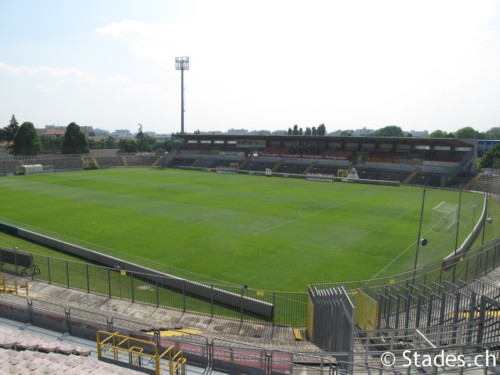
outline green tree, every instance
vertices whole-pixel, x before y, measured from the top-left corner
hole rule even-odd
[[[305,134],[307,136],[313,135],[312,134],[312,132],[310,127],[306,127]]]
[[[62,154],[83,154],[89,152],[88,142],[86,137],[84,133],[80,129],[79,125],[73,122],[68,125],[65,133],[63,138],[61,150]]]
[[[58,137],[59,138],[52,138],[42,137],[42,143],[44,152],[48,152],[57,153],[61,149],[62,143],[62,138]]]
[[[487,140],[488,139],[500,139],[500,127],[494,127],[486,131]]]
[[[1,139],[9,143],[13,141],[14,137],[17,132],[19,128],[19,125],[17,120],[13,114],[9,124],[9,125],[4,128],[2,133],[1,135]]]
[[[326,134],[326,128],[324,124],[320,124],[317,129],[317,135],[321,136],[325,136]]]
[[[137,147],[138,151],[143,152],[148,152],[152,151],[152,147],[151,142],[152,137],[149,137],[144,134],[142,130],[142,126],[143,125],[139,124],[139,129],[137,134],[136,135]],[[154,140],[153,138],[153,142],[154,144]]]
[[[500,144],[496,144],[488,150],[484,157],[481,159],[480,166],[482,168],[500,168]]]
[[[106,148],[111,149],[115,147],[116,145],[116,143],[113,137],[109,136],[108,137],[105,142],[106,146]]]
[[[294,125],[292,135],[299,135],[298,125],[296,125],[298,124]]]
[[[456,138],[463,139],[478,139],[483,138],[485,137],[481,137],[481,133],[480,133],[471,127],[465,127],[460,129],[455,132]]]
[[[179,139],[172,138],[169,140],[162,141],[160,142],[156,141],[153,150],[156,151],[169,151],[180,146],[181,142]]]
[[[118,143],[119,151],[124,152],[137,152],[138,148],[137,142],[135,140],[131,139],[120,139]]]
[[[373,134],[374,136],[383,137],[404,137],[405,135],[403,131],[399,126],[394,125],[390,125],[383,128],[376,130]]]
[[[440,130],[435,130],[429,134],[429,138],[446,138],[448,135],[448,133],[444,131]]]
[[[42,143],[41,139],[34,126],[31,122],[24,122],[19,128],[15,134],[13,140],[12,152],[16,155],[36,155],[40,153],[42,149]]]

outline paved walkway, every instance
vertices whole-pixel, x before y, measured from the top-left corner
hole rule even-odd
[[[500,267],[497,267],[484,276],[480,278],[481,280],[496,286],[499,287],[500,287]]]
[[[214,338],[244,343],[261,347],[271,350],[281,350],[302,353],[308,352],[313,353],[322,352],[317,346],[308,341],[296,341],[292,327],[245,321],[233,319],[214,317],[202,314],[185,312],[139,303],[132,303],[128,301],[84,292],[29,279],[1,273],[6,277],[8,285],[14,285],[14,280],[18,279],[18,285],[29,282],[29,297],[0,292],[0,301],[12,302],[22,305],[26,304],[28,299],[32,300],[34,306],[48,311],[52,310],[60,313],[63,306],[79,316],[92,320],[93,316],[103,315],[113,320],[115,326],[132,331],[139,331],[147,327],[166,329],[188,329],[196,331],[210,340]],[[480,279],[500,288],[500,267]],[[19,294],[24,294],[24,289],[19,288]],[[87,311],[89,316],[84,316]]]
[[[45,310],[61,312],[62,306],[68,309],[77,309],[79,316],[88,312],[87,318],[101,314],[111,318],[122,328],[133,331],[139,331],[148,326],[165,329],[190,329],[195,330],[210,340],[215,338],[255,345],[269,349],[296,352],[322,352],[317,346],[307,341],[296,341],[292,327],[236,320],[216,317],[212,318],[207,315],[185,312],[139,303],[132,303],[128,301],[66,288],[39,281],[17,277],[4,273],[8,285],[14,285],[14,280],[18,280],[18,285],[29,282],[29,296],[21,295],[25,293],[24,289],[19,288],[19,295],[0,292],[0,301],[13,302],[17,304],[27,303],[27,299],[32,300],[34,307],[40,307]]]

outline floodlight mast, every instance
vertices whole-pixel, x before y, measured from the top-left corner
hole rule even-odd
[[[189,70],[189,57],[185,56],[180,56],[182,57],[176,57],[175,60],[175,64],[176,70],[180,70],[181,72],[181,134],[184,134],[184,91],[183,74],[184,70]]]

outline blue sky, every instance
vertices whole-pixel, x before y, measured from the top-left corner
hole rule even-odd
[[[304,128],[325,124],[327,130],[368,128],[375,129],[395,124],[406,130],[453,131],[469,125],[482,132],[500,125],[500,2],[493,0],[251,0],[0,0],[0,127],[7,126],[13,113],[19,122],[32,121],[37,128],[52,124],[65,126],[72,122],[108,130],[125,129],[136,132],[140,122],[146,132],[169,133],[180,131],[180,72],[175,70],[175,56],[190,56],[190,70],[185,72],[185,131],[225,131],[231,128],[254,130],[285,130],[296,124]]]

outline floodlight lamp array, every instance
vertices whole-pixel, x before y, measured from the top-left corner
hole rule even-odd
[[[182,57],[176,57],[175,60],[175,64],[176,70],[189,70],[189,57],[185,56],[180,56]]]

